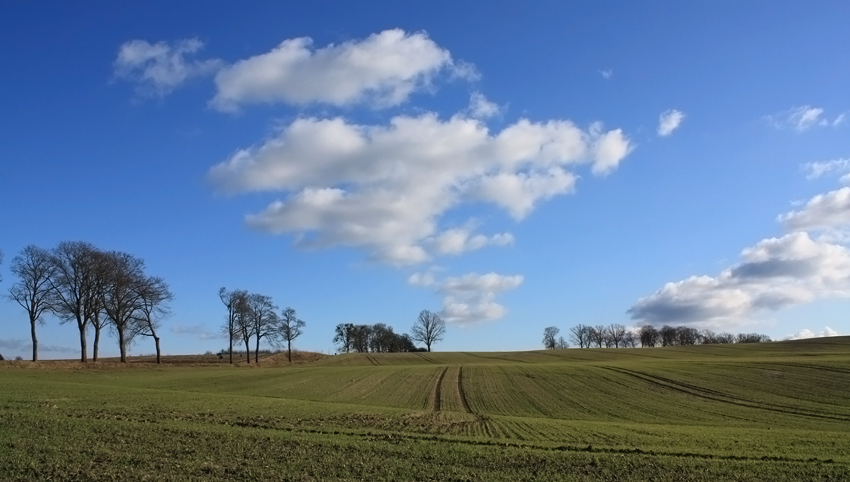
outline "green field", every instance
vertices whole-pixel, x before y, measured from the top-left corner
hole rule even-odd
[[[294,366],[267,361],[263,367],[90,364],[84,368],[67,363],[29,368],[25,362],[0,362],[0,480],[174,480],[197,479],[328,480],[850,480],[850,336],[822,339],[747,345],[715,345],[642,349],[598,349],[497,353],[349,354]]]

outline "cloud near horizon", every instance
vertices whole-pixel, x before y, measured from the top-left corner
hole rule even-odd
[[[815,196],[799,210],[780,215],[778,219],[790,232],[778,238],[766,239],[742,251],[740,263],[723,271],[717,277],[694,276],[681,281],[667,283],[654,294],[639,299],[627,312],[633,320],[648,324],[682,323],[711,328],[728,328],[746,323],[763,311],[776,310],[789,306],[826,298],[850,298],[850,250],[844,245],[849,238],[841,235],[850,225],[850,187]]]
[[[408,279],[408,283],[414,286],[432,289],[443,296],[443,302],[442,309],[438,313],[447,323],[465,326],[498,319],[503,317],[508,312],[504,306],[496,302],[497,294],[517,288],[525,279],[520,275],[507,276],[491,272],[486,274],[469,273],[458,277],[448,277],[442,280],[437,280],[431,272],[412,274]]]

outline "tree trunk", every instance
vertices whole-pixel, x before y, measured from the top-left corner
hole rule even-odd
[[[80,331],[81,351],[81,363],[87,363],[87,351],[85,331],[85,327],[81,325],[79,327]]]
[[[246,347],[247,363],[251,364],[250,363],[250,345],[249,347],[250,340],[246,337],[245,343],[246,345]]]
[[[119,346],[120,352],[120,363],[126,363],[126,355],[124,335],[123,329],[119,328],[118,329]]]
[[[97,362],[98,358],[99,340],[100,332],[100,328],[96,324],[95,329],[95,337],[93,345],[93,361]]]
[[[38,361],[37,348],[38,342],[36,332],[36,321],[31,319],[31,330],[33,349],[33,354],[32,361]]]
[[[257,338],[255,350],[255,363],[258,363],[258,355],[260,343],[260,337],[258,334]]]
[[[287,340],[288,342],[288,360],[291,364],[291,340]]]
[[[157,358],[157,364],[161,364],[160,353],[160,338],[155,336],[154,336],[156,348]]]
[[[232,325],[229,329],[229,363],[233,365],[233,332]]]

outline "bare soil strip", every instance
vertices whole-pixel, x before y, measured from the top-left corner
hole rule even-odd
[[[457,374],[457,391],[458,397],[461,402],[463,409],[468,413],[472,413],[467,400],[463,389],[462,378],[462,366],[459,366]]]
[[[429,404],[431,411],[437,412],[441,410],[441,386],[445,375],[449,367],[445,367],[439,375],[431,395],[431,400]]]

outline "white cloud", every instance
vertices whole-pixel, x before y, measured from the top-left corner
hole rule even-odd
[[[612,77],[613,73],[613,69],[608,69],[598,70],[598,71],[602,77],[606,80],[610,79]]]
[[[815,179],[833,172],[840,173],[847,173],[850,169],[850,158],[842,158],[826,161],[821,161],[811,162],[803,165],[807,172],[807,179]],[[843,177],[841,181],[845,181]]]
[[[478,92],[473,92],[470,97],[470,104],[468,110],[472,118],[481,119],[487,119],[498,115],[501,113],[501,109],[499,105],[490,101],[482,94]]]
[[[143,40],[135,40],[124,43],[119,49],[118,55],[113,65],[115,78],[127,80],[137,84],[137,93],[144,96],[165,96],[190,78],[211,74],[220,68],[222,64],[219,60],[186,60],[186,56],[196,53],[204,46],[199,39],[184,39],[171,44],[160,42],[153,44]]]
[[[779,238],[766,239],[741,252],[742,262],[715,277],[701,276],[667,284],[653,295],[640,299],[628,311],[633,319],[649,323],[692,323],[708,327],[723,328],[740,324],[750,319],[762,310],[774,310],[820,298],[850,296],[850,252],[845,247],[822,240],[812,240],[806,232],[795,232]]]
[[[678,128],[685,117],[685,114],[680,111],[675,109],[664,111],[659,117],[659,125],[657,131],[657,135],[664,137],[669,136],[674,130]]]
[[[462,253],[479,249],[488,246],[505,246],[513,244],[514,238],[512,234],[508,233],[502,233],[493,235],[489,237],[481,234],[473,234],[474,224],[468,222],[467,226],[446,230],[433,237],[427,238],[422,242],[426,246],[430,246],[433,251],[441,255],[458,255]]]
[[[789,128],[801,133],[815,126],[826,127],[830,126],[837,127],[843,124],[846,118],[846,113],[839,114],[831,121],[824,117],[825,110],[820,107],[815,107],[808,105],[791,108],[789,110],[766,116],[765,119],[778,129],[784,129]]]
[[[823,331],[816,333],[808,329],[804,329],[800,331],[793,335],[789,336],[784,339],[789,340],[795,340],[828,337],[839,336],[839,333],[829,327],[825,327]]]
[[[283,102],[293,104],[325,103],[337,106],[345,106],[365,102],[377,107],[393,106],[404,102],[413,92],[429,88],[435,76],[444,71],[455,77],[473,78],[477,75],[473,65],[466,63],[454,62],[449,52],[436,44],[423,32],[407,33],[397,28],[374,34],[365,39],[314,49],[310,38],[287,39],[269,52],[242,60],[220,71],[215,78],[217,92],[212,101],[212,106],[224,111],[234,111],[246,104]]]
[[[409,277],[408,281],[411,285],[433,289],[444,296],[442,311],[438,313],[446,322],[461,325],[466,325],[503,318],[507,311],[502,305],[496,302],[496,295],[502,292],[516,289],[523,281],[523,275],[506,276],[494,273],[483,274],[471,273],[458,277],[450,277],[438,282],[430,271],[423,274],[415,273]]]
[[[459,232],[438,232],[439,219],[447,210],[465,202],[486,201],[501,207],[517,220],[527,216],[539,201],[572,191],[576,178],[568,169],[587,163],[596,175],[611,172],[631,150],[631,144],[619,129],[606,132],[597,123],[585,132],[567,120],[537,123],[522,119],[494,134],[480,121],[460,115],[444,120],[431,112],[417,117],[397,116],[386,125],[357,125],[340,118],[299,118],[261,145],[242,150],[210,170],[209,179],[224,192],[283,191],[287,198],[270,204],[265,211],[247,217],[248,225],[272,233],[295,233],[300,245],[319,247],[342,245],[365,249],[373,259],[398,264],[413,264],[429,259],[426,243],[439,254],[507,243],[507,235],[485,239],[467,232],[467,239],[458,245]]]
[[[824,229],[826,230],[850,226],[850,187],[844,187],[837,190],[815,196],[806,203],[802,209],[778,216],[778,220],[791,230]]]

